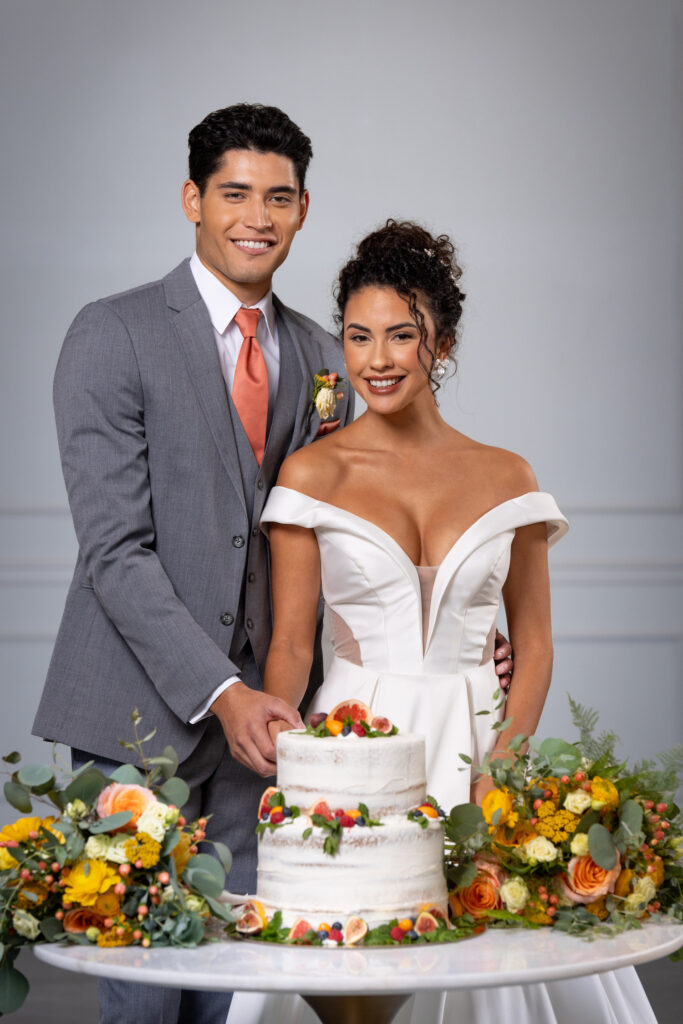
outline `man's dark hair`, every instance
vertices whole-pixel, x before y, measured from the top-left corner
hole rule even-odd
[[[277,107],[258,104],[240,103],[212,112],[190,131],[188,139],[189,151],[189,176],[203,196],[208,179],[217,169],[226,151],[237,149],[279,154],[290,159],[294,165],[301,193],[304,189],[306,172],[312,155],[311,141],[291,119]]]

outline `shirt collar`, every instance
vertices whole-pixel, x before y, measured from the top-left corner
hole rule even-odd
[[[190,259],[190,268],[202,299],[207,307],[213,327],[220,335],[224,333],[243,304],[202,262],[195,251]],[[275,338],[274,325],[274,317],[273,294],[271,289],[252,308],[260,309],[271,337]]]

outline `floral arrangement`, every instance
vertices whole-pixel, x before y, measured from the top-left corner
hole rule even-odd
[[[484,797],[481,808],[469,803],[453,808],[445,824],[447,874],[449,881],[451,912],[455,918],[467,917],[492,924],[545,925],[586,937],[628,930],[654,915],[683,922],[683,819],[674,799],[683,759],[681,746],[660,756],[659,763],[647,760],[630,768],[614,756],[616,737],[612,732],[593,737],[598,714],[569,699],[573,718],[581,737],[573,745],[560,739],[530,740],[529,753],[519,753],[528,738],[517,735],[510,745],[511,757],[486,759],[480,770],[492,777],[495,786]]]
[[[344,384],[344,380],[335,372],[330,373],[326,368],[315,374],[312,396],[312,402],[319,415],[321,420],[326,420],[333,416],[336,407],[337,401],[343,398],[343,391],[338,390],[340,386]]]
[[[190,795],[186,782],[175,776],[179,760],[170,746],[159,757],[146,757],[142,746],[153,738],[155,730],[139,740],[140,715],[133,713],[135,742],[122,744],[134,752],[144,771],[126,763],[107,778],[90,763],[74,773],[58,773],[57,765],[27,765],[16,768],[21,759],[16,751],[3,758],[11,778],[4,784],[5,799],[25,816],[0,829],[0,939],[3,948],[0,963],[0,1015],[15,1011],[24,1001],[29,983],[13,964],[24,944],[62,940],[105,947],[137,945],[194,947],[205,937],[210,918],[233,921],[228,908],[219,900],[231,862],[230,850],[220,842],[213,843],[217,857],[198,852],[198,843],[205,840],[206,818],[188,824],[180,811]],[[33,801],[50,804],[53,812],[45,816],[33,815]]]

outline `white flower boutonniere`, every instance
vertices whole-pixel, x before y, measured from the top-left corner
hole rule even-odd
[[[333,417],[338,400],[344,397],[344,393],[338,389],[344,382],[335,371],[331,373],[324,369],[314,375],[314,384],[312,396],[312,401],[322,421]]]

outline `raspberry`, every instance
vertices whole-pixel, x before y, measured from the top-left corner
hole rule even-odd
[[[353,732],[360,737],[365,737],[365,731],[360,723],[355,723],[352,727]]]
[[[398,942],[402,942],[404,937],[405,931],[397,925],[392,928],[390,932],[390,936],[393,940]]]
[[[334,928],[330,930],[328,938],[333,941],[341,943],[343,940],[343,934],[341,930],[335,929]]]
[[[282,811],[273,811],[270,816],[270,822],[273,824],[278,824],[284,821],[285,816]]]
[[[341,825],[345,828],[349,828],[354,826],[356,822],[354,818],[347,814],[343,814],[339,819]]]

